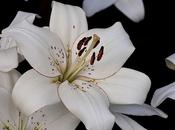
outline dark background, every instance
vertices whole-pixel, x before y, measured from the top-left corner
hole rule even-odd
[[[146,12],[145,19],[139,23],[135,23],[131,21],[120,12],[113,6],[112,6],[88,19],[89,28],[102,28],[110,26],[117,21],[121,21],[125,29],[128,33],[136,49],[133,55],[129,59],[126,63],[125,66],[145,73],[151,78],[152,82],[152,86],[148,96],[147,103],[150,103],[153,93],[156,89],[164,86],[175,81],[175,72],[167,68],[164,61],[165,58],[175,52],[174,25],[174,20],[175,16],[173,12],[173,1],[157,0],[144,0],[145,8]],[[35,25],[41,26],[48,25],[51,9],[51,0],[28,0],[28,2],[21,0],[1,0],[0,5],[0,30],[8,26],[15,16],[18,10],[36,13],[43,17],[35,21]],[[155,116],[149,117],[132,117],[137,121],[146,128],[150,130],[175,130],[174,122],[175,124],[175,101],[168,99],[161,105],[158,107],[169,115],[169,119],[163,119],[159,117]],[[56,0],[61,2],[79,6],[83,5],[82,4],[82,0]],[[27,70],[29,66],[25,61],[20,67],[19,71],[23,72]],[[76,130],[85,129],[82,123]],[[119,129],[116,124],[113,129],[115,130]]]

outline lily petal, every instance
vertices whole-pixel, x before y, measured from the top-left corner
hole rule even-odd
[[[13,124],[17,122],[13,122],[18,118],[18,112],[13,103],[11,98],[11,94],[5,89],[0,86],[0,129],[5,125],[3,124],[8,124],[8,123],[12,125],[13,126],[15,125]]]
[[[16,47],[14,47],[12,48],[0,50],[0,56],[1,62],[0,67],[0,71],[7,72],[13,69],[13,68],[17,68],[18,64],[18,58],[17,51]]]
[[[111,130],[114,122],[114,117],[110,112],[108,109],[109,105],[108,99],[105,93],[99,88],[94,85],[83,81],[77,80],[72,84],[71,84],[66,81],[60,85],[58,89],[59,95],[62,101],[69,110],[70,111],[80,119],[85,125],[88,130]]]
[[[60,73],[63,73],[66,67],[66,54],[63,46],[59,38],[53,33],[46,29],[42,28],[40,28],[31,24],[26,21],[23,21],[17,25],[13,28],[8,29],[4,31],[4,35],[8,36],[6,37],[11,37],[16,40],[19,48],[26,59],[31,65],[32,67],[42,74],[48,76],[52,77],[60,75]]]
[[[125,62],[133,52],[135,48],[134,47],[129,38],[129,37],[123,28],[120,22],[117,22],[112,26],[106,29],[94,29],[90,30],[85,33],[84,33],[78,38],[73,46],[72,53],[72,63],[76,64],[78,58],[78,60],[83,57],[86,53],[86,51],[79,57],[78,52],[79,54],[79,50],[77,49],[77,45],[81,39],[85,37],[89,37],[95,35],[100,38],[100,42],[90,53],[86,59],[88,63],[88,65],[81,71],[79,75],[95,79],[102,79],[112,75],[113,74],[118,71]],[[93,53],[96,55],[93,64],[90,63]],[[88,49],[90,47],[92,40],[93,42],[93,37],[89,42],[86,48]],[[97,58],[99,53],[101,49],[101,52],[102,50],[100,59]]]
[[[97,80],[97,83],[107,94],[111,103],[116,104],[143,104],[146,98],[150,88],[151,82],[148,76],[147,77],[144,73],[138,72],[138,71],[126,68],[121,68],[117,73],[110,77],[103,80]]]
[[[84,0],[83,3],[83,8],[85,11],[87,16],[89,17],[95,14],[96,13],[100,12],[100,11],[105,9],[114,4],[114,2],[115,4],[117,0]]]
[[[14,25],[19,23],[23,21],[23,20],[27,20],[29,23],[33,23],[34,20],[37,15],[38,14],[31,13],[20,11],[18,11],[17,14],[12,22],[9,27],[15,26]]]
[[[165,60],[167,67],[173,70],[175,70],[175,53],[171,55],[165,59]]]
[[[80,121],[78,118],[77,118],[67,110],[65,106],[61,103],[57,103],[57,104],[47,106],[42,108],[31,115],[29,119],[28,127],[27,127],[29,130],[32,129],[39,127],[43,129],[52,130],[57,130],[59,128],[61,130],[72,130],[76,128]]]
[[[129,0],[117,0],[117,3],[116,1],[115,6],[129,18],[135,22],[138,22],[143,19],[145,15],[145,11],[144,7],[143,0],[131,0],[133,1]]]
[[[0,57],[2,64],[0,66],[0,71],[6,71],[6,72],[11,70],[17,67],[18,65],[18,57],[17,53],[20,53],[20,51],[17,47],[17,45],[15,41],[15,40],[10,37],[3,37],[4,30],[12,28],[17,24],[20,22],[24,21],[22,20],[27,20],[28,22],[33,23],[33,22],[35,18],[36,14],[23,12],[22,11],[18,11],[18,12],[14,19],[9,26],[10,27],[8,27],[2,31],[2,38],[0,40]],[[24,58],[20,56],[19,58],[19,62],[23,61],[24,59]]]
[[[162,102],[168,98],[174,99],[175,101],[175,82],[174,82],[170,84],[161,88],[157,89],[154,94],[151,102],[151,105],[155,107],[159,106]]]
[[[62,130],[75,130],[78,125],[80,122],[80,120],[72,114],[70,113],[68,113],[59,118],[55,121],[53,123],[49,124],[47,128],[49,129],[47,130],[58,130],[58,128]]]
[[[0,72],[0,86],[6,89],[11,93],[14,86],[16,82],[19,78],[21,75],[18,71],[14,69],[15,70],[13,70],[9,72]]]
[[[14,102],[18,107],[24,114],[29,115],[39,109],[47,105],[58,103],[60,100],[57,94],[57,90],[58,84],[54,83],[52,83],[52,79],[41,75],[34,70],[32,69],[23,74],[17,82],[12,92],[12,97]]]
[[[63,4],[55,1],[53,1],[52,6],[52,11],[50,21],[50,30],[56,33],[61,39],[67,51],[68,47],[70,47],[71,48],[73,43],[80,34],[86,31],[87,31],[88,27],[87,26],[87,22],[84,11],[80,8],[76,6],[68,5]]]
[[[35,18],[36,14],[30,13],[19,11],[18,11],[15,17],[11,23],[6,29],[2,30],[2,35],[4,31],[5,30],[11,28],[12,28],[17,24],[18,24],[23,21],[26,20],[30,23],[34,23],[33,22]],[[8,37],[9,38],[5,38],[1,37],[3,38],[0,40],[1,45],[0,46],[1,49],[6,49],[16,46],[16,42],[15,44],[13,39],[12,41],[12,39]],[[4,40],[5,39],[7,40]]]
[[[129,117],[122,114],[117,113],[115,114],[116,120],[116,125],[117,123],[119,127],[123,130],[146,130],[146,129],[135,121],[130,118]]]
[[[0,46],[0,51],[7,50],[8,49],[17,47],[16,41],[13,39],[9,37],[4,37],[3,33],[2,35],[1,33]]]
[[[167,118],[168,117],[167,114],[166,114],[157,108],[155,108],[149,105],[145,104],[140,105],[138,104],[130,104],[124,105],[114,104],[116,105],[111,105],[110,108],[111,112],[114,113],[119,113],[131,115],[142,116],[151,116],[155,115],[159,116],[163,118]]]

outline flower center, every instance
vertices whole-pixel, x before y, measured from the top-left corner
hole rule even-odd
[[[95,62],[96,59],[97,61],[101,60],[103,54],[104,48],[103,46],[101,47],[97,56],[96,55],[95,51],[93,50],[99,45],[100,41],[100,37],[98,35],[94,34],[93,36],[85,37],[80,40],[77,45],[77,58],[75,64],[71,66],[65,74],[64,76],[64,80],[68,80],[70,82],[74,81],[77,77],[78,75],[88,64],[93,65]],[[92,42],[91,40],[92,38]]]
[[[79,73],[88,65],[94,65],[95,61],[100,61],[102,58],[104,51],[104,46],[100,46],[102,47],[98,50],[97,55],[94,49],[98,46],[100,42],[100,38],[97,34],[93,34],[93,36],[85,37],[80,40],[77,44],[76,56],[77,56],[75,61],[76,62],[72,63],[72,50],[68,50],[68,58],[67,69],[63,75],[58,77],[53,80],[53,82],[65,82],[63,81],[68,80],[70,82],[74,81],[78,76]]]

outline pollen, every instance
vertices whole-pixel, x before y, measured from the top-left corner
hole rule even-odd
[[[77,47],[78,50],[81,50],[82,46],[87,38],[85,37],[83,38],[78,42]]]
[[[81,56],[85,50],[87,48],[85,47],[79,51],[78,56]]]
[[[87,46],[89,42],[92,38],[92,36],[89,37],[88,36],[84,42],[84,46]]]
[[[90,64],[93,65],[95,61],[95,53],[94,51],[91,57]]]
[[[104,46],[102,46],[99,51],[98,55],[97,56],[97,61],[100,61],[101,60],[104,53]]]

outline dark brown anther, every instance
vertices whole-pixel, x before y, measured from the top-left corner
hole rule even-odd
[[[78,50],[81,50],[83,44],[86,40],[88,38],[85,37],[83,38],[78,42],[77,47]]]
[[[96,48],[100,42],[100,40],[97,40],[97,41],[94,46],[93,48]]]
[[[98,55],[97,56],[97,61],[100,61],[103,55],[104,51],[104,46],[102,46],[99,51]]]
[[[85,50],[87,48],[85,47],[79,51],[78,56],[81,56]]]
[[[95,61],[95,53],[94,51],[91,57],[90,64],[91,65],[93,65]]]
[[[92,39],[92,36],[89,37],[88,36],[84,42],[84,46],[87,46],[89,41]]]

